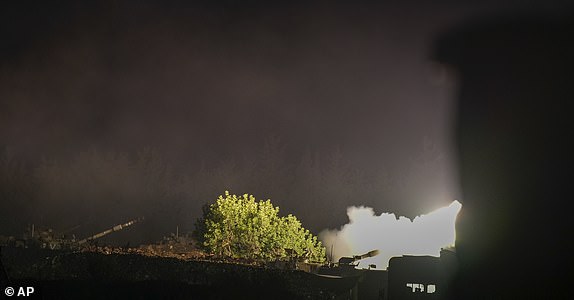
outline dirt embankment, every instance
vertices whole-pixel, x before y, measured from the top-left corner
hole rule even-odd
[[[1,257],[11,286],[26,285],[34,285],[38,295],[45,299],[78,298],[101,299],[258,299],[333,299],[334,293],[313,284],[313,274],[292,270],[284,270],[229,263],[149,256],[138,254],[127,254],[92,252],[68,252],[39,249],[3,248]]]

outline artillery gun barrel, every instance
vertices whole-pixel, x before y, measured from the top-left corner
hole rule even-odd
[[[117,225],[111,228],[91,236],[79,241],[78,244],[83,244],[90,241],[100,238],[113,232],[119,231],[134,224],[143,220],[143,218],[138,218],[125,223]]]
[[[375,256],[379,254],[379,250],[372,250],[364,254],[360,255],[357,255],[353,257],[357,260],[360,260],[366,258]]]
[[[345,265],[352,264],[362,259],[375,256],[379,254],[379,250],[373,250],[361,255],[355,255],[351,257],[341,257],[339,260],[339,264],[341,265]]]

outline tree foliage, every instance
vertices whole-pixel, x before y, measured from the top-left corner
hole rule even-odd
[[[256,201],[254,196],[246,194],[242,196],[232,195],[227,190],[224,196],[220,195],[216,201],[204,209],[203,216],[196,224],[196,232],[195,236],[199,238],[206,250],[214,254],[236,258],[257,259],[271,260],[285,258],[303,258],[312,261],[321,262],[325,260],[325,250],[320,241],[301,225],[300,221],[294,216],[290,214],[284,217],[279,217],[279,207],[274,207],[270,200],[262,201]]]

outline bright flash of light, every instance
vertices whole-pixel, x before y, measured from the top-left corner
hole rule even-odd
[[[359,268],[366,268],[370,264],[375,264],[378,269],[386,269],[391,257],[406,255],[422,255],[439,256],[441,248],[454,246],[456,237],[455,230],[455,220],[462,206],[456,199],[451,204],[424,215],[417,216],[412,220],[402,216],[398,218],[393,213],[384,213],[377,216],[371,207],[348,207],[347,212],[349,223],[342,226],[340,230],[324,230],[318,235],[330,255],[332,249],[332,256],[335,261],[344,256],[360,255],[374,249],[378,249],[380,254],[360,261]]]

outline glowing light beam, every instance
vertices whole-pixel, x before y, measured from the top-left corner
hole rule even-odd
[[[374,257],[367,258],[360,261],[359,268],[366,268],[371,264],[376,264],[378,269],[386,269],[391,257],[406,255],[422,255],[439,256],[441,248],[454,246],[456,237],[455,228],[455,220],[462,206],[456,199],[451,204],[424,215],[417,216],[412,220],[402,216],[398,218],[392,213],[384,213],[377,216],[371,207],[348,207],[347,212],[349,223],[342,226],[340,230],[325,230],[320,233],[319,237],[327,249],[328,253],[333,249],[332,257],[336,261],[341,257],[359,254],[375,249],[379,250],[380,254]]]

